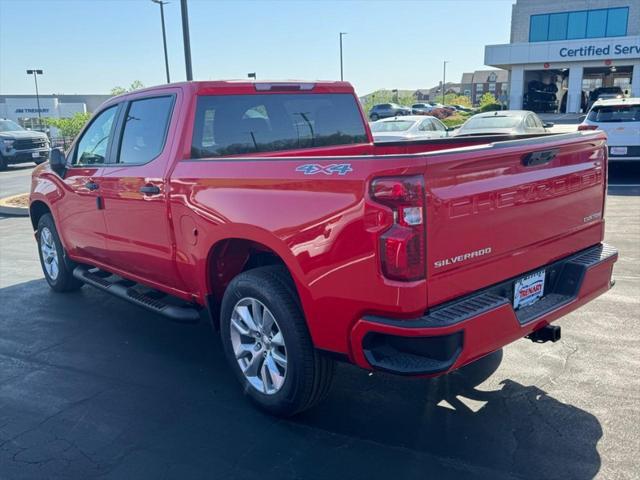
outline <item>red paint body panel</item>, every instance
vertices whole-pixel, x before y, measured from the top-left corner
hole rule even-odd
[[[177,95],[163,153],[148,164],[136,166],[109,165],[95,171],[71,172],[62,180],[46,166],[34,170],[32,200],[47,203],[60,227],[63,243],[72,259],[97,266],[205,306],[207,295],[220,293],[229,279],[216,272],[221,260],[212,253],[224,240],[241,239],[280,257],[293,277],[314,344],[319,348],[344,354],[367,369],[360,342],[367,331],[382,328],[368,324],[362,317],[373,314],[398,319],[419,317],[429,308],[512,277],[601,242],[604,230],[603,210],[606,179],[605,135],[598,133],[518,140],[493,144],[495,138],[466,138],[395,145],[374,145],[367,126],[368,143],[192,160],[190,154],[197,95],[258,94],[252,82],[193,82],[143,90],[110,100],[108,104],[164,94]],[[422,175],[425,184],[426,278],[411,282],[392,281],[382,276],[378,237],[394,223],[392,210],[372,200],[368,188],[375,177]],[[521,329],[508,307],[468,321],[463,327],[470,340],[455,368],[494,350],[584,303],[607,288],[611,270],[602,268],[590,273],[576,302]],[[345,175],[307,175],[295,167],[309,163],[327,166],[336,163],[350,163],[352,171]],[[75,187],[91,176],[99,182],[105,210],[95,210],[95,197]],[[545,165],[524,167],[523,157],[539,150],[555,150],[555,158]],[[350,85],[340,82],[317,83],[312,93],[354,93]],[[489,247],[488,254],[438,267],[435,263]],[[144,197],[138,189],[147,183],[159,186],[162,193]],[[241,266],[247,258],[230,256],[223,263]]]

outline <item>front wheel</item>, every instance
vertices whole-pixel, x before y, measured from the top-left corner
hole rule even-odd
[[[277,416],[290,416],[312,407],[326,396],[330,387],[334,369],[333,362],[316,351],[313,345],[291,280],[284,268],[276,266],[267,266],[244,272],[233,279],[224,295],[221,311],[221,336],[226,357],[249,398],[262,410]]]
[[[50,214],[44,214],[39,220],[38,225],[37,238],[39,255],[40,261],[45,278],[53,291],[60,292],[66,292],[79,289],[84,283],[74,277],[72,273],[72,266],[69,261],[64,258],[64,250],[57,231],[53,218]]]

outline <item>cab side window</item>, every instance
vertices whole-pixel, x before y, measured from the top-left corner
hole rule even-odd
[[[163,150],[173,105],[173,96],[164,96],[135,100],[130,103],[125,116],[118,159],[118,163],[137,165],[144,164],[156,158]]]
[[[78,142],[73,162],[74,165],[99,165],[105,163],[109,145],[111,141],[111,135],[114,124],[117,111],[117,106],[112,106],[97,115]]]

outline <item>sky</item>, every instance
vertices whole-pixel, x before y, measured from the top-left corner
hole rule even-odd
[[[338,80],[340,76],[338,32],[348,32],[343,41],[345,80],[350,81],[360,96],[382,88],[412,89],[434,87],[443,77],[443,61],[447,60],[447,81],[459,82],[463,72],[483,68],[484,45],[509,43],[511,7],[515,0],[422,0],[408,1],[252,0],[188,0],[194,80],[246,78],[247,73],[256,71],[258,79]],[[26,75],[26,68],[40,68],[45,72],[38,80],[41,94],[106,94],[115,86],[127,86],[137,79],[147,86],[165,83],[165,72],[159,6],[148,0],[0,0],[0,94],[33,94],[33,78]],[[185,72],[179,0],[171,0],[165,9],[169,62],[172,82],[185,80]]]

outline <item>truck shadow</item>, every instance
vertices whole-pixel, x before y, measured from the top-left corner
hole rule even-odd
[[[496,390],[477,387],[498,369],[503,357],[502,350],[489,356],[450,375],[434,379],[411,379],[382,374],[369,375],[351,366],[340,366],[330,398],[316,409],[298,416],[294,421],[351,437],[355,437],[386,445],[459,460],[467,464],[487,468],[486,475],[490,477],[498,472],[527,478],[590,479],[599,471],[601,461],[596,446],[602,435],[602,428],[595,416],[581,409],[558,401],[536,386],[526,386],[509,379],[502,380]]]
[[[551,397],[543,389],[506,379],[489,387],[482,384],[497,371],[503,359],[501,350],[459,371],[437,379],[411,379],[383,374],[371,374],[349,365],[339,363],[333,388],[325,403],[288,421],[258,413],[244,397],[224,360],[219,343],[205,322],[192,326],[178,325],[88,287],[68,295],[51,294],[42,278],[0,289],[0,405],[0,438],[13,438],[0,455],[0,463],[23,478],[42,478],[37,467],[10,463],[16,454],[48,458],[51,438],[62,439],[85,453],[59,466],[62,479],[71,466],[80,479],[108,473],[117,478],[278,478],[426,478],[503,478],[592,479],[601,468],[597,446],[603,428],[592,414]],[[90,452],[92,463],[86,463],[85,452]]]

